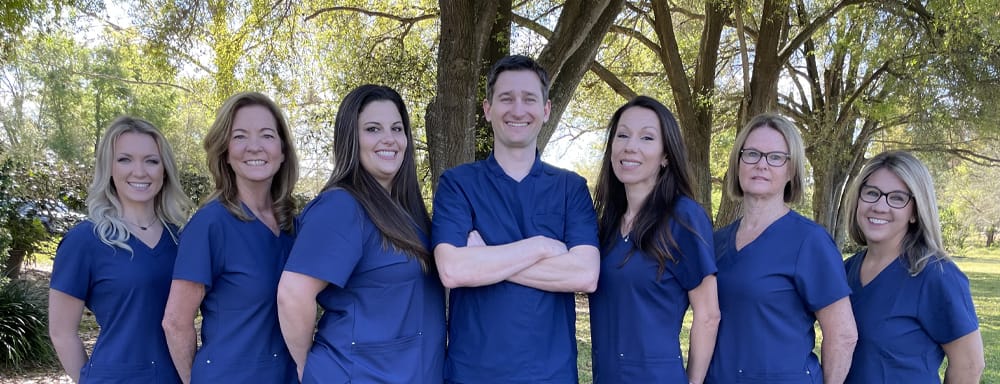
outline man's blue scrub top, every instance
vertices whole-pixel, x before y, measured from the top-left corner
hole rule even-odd
[[[488,286],[457,288],[450,291],[449,340],[444,379],[454,383],[577,383],[574,293],[548,292],[505,281]],[[487,245],[506,244],[539,235],[562,241],[570,248],[579,245],[598,246],[596,217],[585,179],[574,173],[545,164],[537,155],[529,174],[519,182],[509,177],[491,154],[488,159],[459,166],[445,172],[440,179],[434,201],[432,240],[434,246],[445,243],[460,247],[466,246],[469,232],[477,229]]]
[[[830,236],[821,226],[793,211],[789,211],[763,231],[758,237],[738,251],[734,247],[739,220],[715,233],[721,320],[716,347],[706,382],[718,384],[743,383],[823,383],[823,375],[816,355],[812,352],[815,344],[815,312],[851,294],[842,265],[843,259]]]
[[[277,236],[263,223],[256,219],[245,222],[230,214],[219,201],[213,200],[197,211],[182,231],[173,278],[195,282],[205,285],[205,296],[200,307],[202,318],[201,337],[202,343],[195,355],[192,370],[192,383],[252,382],[289,383],[298,381],[294,363],[288,352],[278,324],[276,298],[278,281],[294,239],[290,234],[282,232]],[[252,215],[244,204],[244,211]]]
[[[51,288],[82,300],[94,314],[100,330],[93,352],[82,368],[80,374],[81,383],[180,383],[180,379],[172,362],[161,325],[170,285],[170,274],[177,252],[177,246],[169,231],[177,235],[178,229],[172,225],[164,229],[158,242],[152,249],[133,235],[127,242],[133,251],[107,245],[96,236],[94,224],[90,220],[82,222],[66,233],[57,249],[50,284]]]
[[[700,285],[704,278],[716,272],[711,223],[702,207],[688,197],[680,197],[675,205],[674,218],[670,223],[671,234],[678,247],[671,247],[671,253],[677,262],[666,261],[663,276],[657,276],[658,264],[655,259],[638,249],[633,241],[627,242],[618,234],[611,244],[602,246],[601,272],[597,290],[589,296],[592,345],[592,354],[594,383],[684,383],[688,381],[681,353],[679,337],[684,316],[689,304],[688,292]]]
[[[324,311],[304,368],[303,383],[334,383],[351,382],[364,383],[439,384],[443,382],[443,369],[445,350],[445,323],[444,290],[435,270],[423,271],[418,260],[397,250],[385,240],[364,209],[348,191],[338,189],[321,193],[303,211],[298,236],[284,269],[313,277],[330,283],[316,298]]]
[[[931,260],[917,276],[911,276],[903,259],[898,257],[865,286],[860,285],[860,268],[866,253],[862,251],[845,261],[848,282],[853,292],[850,296],[859,335],[847,383],[940,383],[939,369],[945,355],[941,346],[977,330],[978,323],[967,277],[951,261]]]

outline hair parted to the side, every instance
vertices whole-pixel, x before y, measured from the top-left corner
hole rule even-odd
[[[598,218],[599,234],[602,244],[607,245],[615,239],[627,207],[627,199],[624,185],[614,173],[611,162],[612,146],[620,120],[625,111],[632,108],[644,108],[653,111],[658,117],[663,145],[662,149],[668,164],[660,168],[654,188],[646,198],[633,221],[631,233],[637,247],[658,262],[658,277],[665,271],[666,262],[678,262],[681,255],[674,255],[670,248],[676,249],[677,244],[670,229],[670,222],[677,219],[674,214],[677,200],[683,196],[693,198],[687,153],[677,121],[671,111],[659,101],[646,96],[638,96],[619,108],[610,119],[604,152],[595,193],[595,206]],[[678,222],[683,226],[691,228],[690,223]]]
[[[164,169],[164,178],[161,189],[156,195],[154,201],[154,210],[157,217],[162,223],[182,227],[186,221],[192,207],[190,200],[184,193],[180,183],[180,176],[176,166],[174,154],[171,147],[161,132],[151,123],[145,120],[129,116],[120,116],[110,123],[97,147],[93,180],[89,187],[86,202],[88,209],[88,219],[94,223],[95,233],[103,243],[132,251],[127,242],[131,235],[123,219],[123,207],[112,177],[112,170],[115,159],[115,143],[120,136],[126,133],[144,134],[152,137],[157,146],[161,162]],[[176,242],[178,236],[165,224],[165,228]]]
[[[293,138],[285,116],[275,102],[265,95],[257,92],[243,92],[232,96],[224,102],[217,112],[217,116],[209,131],[204,138],[203,145],[206,152],[207,164],[215,185],[214,191],[207,197],[204,203],[217,199],[231,214],[244,221],[254,220],[244,210],[239,199],[235,173],[228,162],[228,148],[236,113],[242,108],[249,106],[262,106],[268,109],[274,117],[277,124],[276,130],[281,141],[284,159],[272,180],[270,190],[274,215],[280,229],[286,232],[294,232],[295,202],[292,195],[298,176],[298,161]]]
[[[932,259],[950,260],[950,256],[944,250],[935,190],[930,173],[924,164],[910,153],[902,151],[888,151],[875,156],[866,163],[847,191],[846,222],[850,238],[861,245],[867,245],[867,240],[857,220],[858,201],[861,188],[873,173],[881,169],[886,169],[898,177],[906,186],[912,197],[911,204],[915,204],[916,221],[909,225],[900,245],[903,252],[901,256],[906,263],[909,273],[913,276],[918,275]]]
[[[521,55],[509,55],[497,61],[491,68],[487,76],[487,86],[486,99],[488,103],[492,104],[492,98],[494,94],[494,89],[498,76],[502,73],[508,71],[532,71],[537,75],[541,83],[542,101],[547,101],[549,97],[549,91],[550,81],[549,76],[546,70],[532,58]]]
[[[742,200],[744,191],[740,185],[739,176],[740,152],[743,148],[750,133],[758,128],[767,127],[778,131],[784,138],[789,151],[789,157],[785,165],[791,173],[790,180],[785,186],[783,197],[785,203],[799,202],[803,193],[805,173],[805,148],[803,140],[798,130],[790,120],[777,114],[766,113],[755,116],[738,134],[730,154],[725,182],[725,191],[731,200]]]
[[[386,246],[390,244],[399,250],[417,259],[426,272],[434,266],[431,254],[420,237],[414,224],[425,234],[429,234],[430,222],[418,182],[412,132],[408,112],[401,96],[394,89],[384,86],[367,84],[357,87],[346,96],[339,107],[334,128],[334,170],[322,191],[339,188],[346,190],[359,202],[381,233]],[[373,101],[388,101],[393,103],[399,111],[408,144],[399,170],[387,190],[361,165],[359,143],[359,115]]]

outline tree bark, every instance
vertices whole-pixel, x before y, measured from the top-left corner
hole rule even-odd
[[[437,63],[437,94],[428,106],[425,115],[432,179],[434,187],[444,170],[473,160],[475,151],[474,127],[476,123],[477,109],[481,109],[481,99],[477,100],[477,89],[482,73],[483,54],[496,20],[499,1],[451,0],[441,0],[440,41]]]

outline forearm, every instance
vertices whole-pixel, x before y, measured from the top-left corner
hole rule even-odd
[[[539,261],[511,276],[508,281],[550,292],[593,292],[596,288],[599,272],[599,254],[595,246],[579,246],[561,255],[544,259]]]
[[[81,370],[88,358],[82,341],[78,335],[66,336],[52,337],[52,341],[54,348],[59,360],[67,375],[69,375],[74,382],[79,382]]]
[[[279,322],[282,334],[289,351],[297,367],[298,375],[301,381],[309,349],[313,342],[313,331],[317,312],[315,302],[308,302],[304,300],[295,300],[283,298],[279,294]]]
[[[716,341],[719,322],[718,317],[711,319],[700,317],[696,312],[691,326],[687,370],[688,379],[690,383],[699,384],[704,382],[710,362],[712,358]]]
[[[824,383],[834,384],[843,383],[850,369],[855,343],[842,340],[833,339],[829,339],[824,335],[821,351],[822,357],[822,366],[824,378]]]
[[[980,331],[976,330],[949,343],[942,345],[948,359],[948,366],[946,370],[944,384],[960,384],[979,383],[983,371],[985,366],[984,350]]]
[[[490,246],[458,247],[448,244],[441,244],[436,247],[434,252],[439,274],[444,285],[449,288],[483,286],[497,283],[508,279],[517,273],[531,266],[548,255],[549,250],[544,246],[538,246],[533,237],[508,244]]]
[[[175,324],[165,327],[165,332],[168,349],[175,367],[183,383],[187,384],[191,382],[191,372],[197,345],[197,338],[192,318],[191,323],[183,325]]]

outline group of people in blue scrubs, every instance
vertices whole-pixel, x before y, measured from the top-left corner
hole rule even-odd
[[[88,199],[89,219],[66,234],[57,251],[50,292],[50,335],[64,369],[76,382],[103,383],[570,383],[578,382],[575,292],[589,293],[594,381],[598,383],[939,383],[938,368],[947,356],[946,383],[975,383],[984,369],[983,347],[967,279],[943,251],[932,180],[925,166],[906,152],[887,152],[870,160],[846,192],[850,236],[866,248],[845,262],[825,229],[788,207],[802,197],[805,181],[805,147],[797,129],[783,116],[758,115],[739,133],[729,157],[725,193],[742,204],[741,218],[717,231],[694,197],[686,150],[676,117],[658,100],[639,95],[612,115],[593,201],[584,178],[540,160],[536,138],[550,115],[549,74],[533,59],[515,54],[497,61],[489,72],[483,111],[494,132],[493,150],[487,159],[455,167],[442,173],[429,215],[418,181],[413,134],[403,98],[392,88],[374,85],[358,86],[341,101],[334,126],[334,169],[324,188],[297,216],[292,192],[298,177],[298,162],[288,122],[274,101],[256,92],[237,93],[223,104],[203,143],[216,189],[188,221],[190,204],[181,189],[172,151],[160,132],[145,120],[125,117],[113,121],[100,143]],[[77,332],[85,305],[94,313],[102,331],[89,358]],[[686,363],[679,341],[687,308],[693,312]],[[813,353],[817,320],[823,335],[820,357]],[[196,319],[201,314],[200,347]]]

